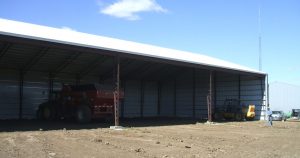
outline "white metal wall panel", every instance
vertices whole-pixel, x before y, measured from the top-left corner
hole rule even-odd
[[[177,87],[176,93],[177,91],[176,98],[176,116],[179,117],[192,117],[193,115],[193,84],[192,75],[191,71],[184,74],[179,78],[177,80],[177,84],[176,89]]]
[[[160,110],[160,114],[161,116],[170,117],[174,116],[174,87],[174,82],[170,81],[166,82],[162,82],[161,85],[161,89]]]
[[[31,72],[27,72],[24,77],[23,90],[23,101],[22,118],[29,119],[35,118],[36,116],[36,111],[38,108],[39,104],[43,103],[43,102],[47,101],[48,97],[48,92],[49,92],[48,88],[49,84],[49,74],[45,73],[40,73],[34,72],[36,73]]]
[[[36,117],[36,111],[41,103],[48,101],[49,91],[49,74],[47,73],[29,72],[24,76],[23,91],[23,105],[22,118],[29,119],[37,118]],[[53,90],[60,90],[61,88],[61,84],[54,81],[53,86]]]
[[[17,71],[1,70],[0,74],[0,119],[17,119],[19,116],[19,79],[19,72]]]
[[[158,101],[158,84],[155,82],[144,82],[144,95],[143,112],[143,116],[146,117],[150,117],[157,116],[158,111],[157,107]]]
[[[256,119],[264,119],[265,115],[264,113],[265,111],[265,81],[259,78],[250,77],[246,76],[242,76],[241,79],[241,102],[246,105],[253,104],[255,105]]]
[[[36,117],[35,112],[41,102],[47,101],[48,97],[48,73],[32,73],[28,72],[24,77],[25,80],[23,84],[23,90],[22,113],[22,118],[31,119]],[[13,71],[11,72],[2,72],[2,74],[6,74],[1,76],[0,81],[0,119],[19,119],[19,108],[20,104],[19,91],[19,71]],[[54,83],[54,89],[60,89],[61,85],[60,83]]]
[[[48,100],[48,83],[46,82],[24,82],[23,97],[23,118],[30,119],[35,118],[36,116],[36,110],[37,110],[39,105],[44,102]]]
[[[196,71],[195,80],[195,117],[197,118],[206,119],[207,117],[208,112],[207,109],[207,97],[209,90],[209,72],[207,71]]]
[[[18,81],[8,80],[0,80],[0,119],[17,119],[19,116],[19,85]]]
[[[125,90],[124,107],[124,117],[131,118],[136,117],[140,117],[140,102],[141,104],[140,97],[141,93],[140,90],[141,82],[139,81],[126,81]]]

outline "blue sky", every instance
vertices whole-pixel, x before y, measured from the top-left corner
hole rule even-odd
[[[69,28],[77,31],[155,45],[203,54],[226,60],[253,68],[258,69],[258,9],[260,4],[261,8],[262,30],[262,70],[268,73],[270,82],[277,81],[300,85],[300,0],[191,0],[187,1],[175,0],[71,0],[0,0],[0,18],[15,20],[54,27],[61,28]]]

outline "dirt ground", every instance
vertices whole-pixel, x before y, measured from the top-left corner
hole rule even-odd
[[[300,157],[300,122],[274,122],[274,127],[267,127],[265,121],[239,122],[226,122],[209,125],[203,122],[198,123],[194,120],[167,120],[161,121],[157,120],[142,120],[144,121],[131,120],[123,121],[122,124],[127,127],[125,130],[113,130],[108,128],[109,124],[101,122],[96,122],[85,125],[80,125],[68,122],[9,121],[4,121],[0,122],[0,158],[25,158],[29,157],[44,158],[62,158],[66,157],[75,158],[82,158],[131,157],[148,157],[152,158],[157,157],[223,157],[227,158],[238,157],[272,157],[270,158],[283,157],[292,158]]]

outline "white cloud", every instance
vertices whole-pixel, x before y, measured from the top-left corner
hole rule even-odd
[[[140,19],[140,15],[139,17],[138,13],[143,12],[167,12],[167,10],[163,8],[154,0],[118,0],[118,1],[106,7],[101,10],[101,13],[116,17],[121,18],[123,18],[129,20],[138,20]]]
[[[64,26],[60,28],[63,30],[70,31],[75,31],[76,33],[76,30],[69,27]]]

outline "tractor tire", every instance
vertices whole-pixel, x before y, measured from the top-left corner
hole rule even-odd
[[[246,117],[246,120],[249,121],[253,121],[254,119],[254,117]]]
[[[43,108],[41,107],[39,107],[36,113],[36,118],[39,120],[44,120],[43,115]]]
[[[54,119],[55,115],[54,107],[53,109],[51,106],[52,105],[46,105],[48,106],[44,106],[42,109],[42,118],[45,120],[50,121]]]
[[[87,123],[91,121],[91,109],[87,106],[78,106],[76,113],[76,119],[78,123]]]
[[[221,113],[218,112],[213,115],[215,120],[219,121],[223,119],[223,117]]]
[[[235,114],[235,120],[238,121],[242,121],[242,114]]]

